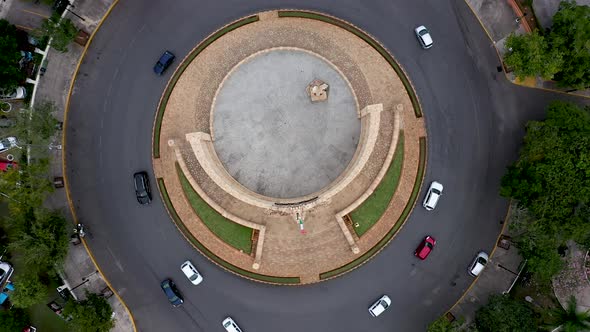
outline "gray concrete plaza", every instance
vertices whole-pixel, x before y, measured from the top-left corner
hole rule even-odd
[[[305,196],[320,190],[338,177],[348,165],[354,155],[359,139],[361,125],[358,118],[355,98],[347,82],[335,68],[321,58],[310,53],[294,49],[276,49],[253,56],[239,66],[226,78],[213,106],[213,132],[215,149],[223,165],[236,180],[249,189],[263,195],[280,198],[291,198]],[[328,101],[312,103],[305,89],[315,78],[330,84]]]

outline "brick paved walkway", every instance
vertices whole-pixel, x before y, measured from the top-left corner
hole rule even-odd
[[[372,48],[359,38],[332,25],[317,21],[292,18],[278,18],[276,12],[267,12],[260,15],[260,21],[242,27],[225,35],[206,48],[186,69],[176,85],[167,103],[160,136],[160,158],[154,160],[155,175],[164,179],[170,197],[178,214],[195,237],[219,257],[243,269],[262,274],[278,276],[300,276],[302,283],[319,281],[319,274],[339,267],[359,257],[352,250],[334,215],[352,204],[368,190],[388,165],[391,155],[390,147],[396,145],[399,129],[404,130],[404,163],[398,188],[383,218],[357,241],[361,254],[375,245],[397,221],[410,196],[416,175],[419,158],[419,137],[425,136],[424,121],[415,117],[411,102],[402,83],[387,62]],[[360,172],[342,189],[305,212],[305,235],[300,234],[298,225],[289,209],[265,209],[247,203],[237,195],[227,194],[203,169],[186,137],[188,133],[211,133],[211,106],[220,85],[230,70],[248,56],[262,50],[286,46],[308,50],[329,60],[348,80],[356,96],[359,112],[368,105],[382,104],[378,132],[372,152]],[[223,207],[223,212],[266,226],[266,232],[259,270],[253,268],[254,257],[240,252],[217,238],[199,219],[185,198],[175,168],[177,148],[192,177],[215,203]],[[394,127],[395,112],[399,112],[399,128]],[[251,196],[268,199],[250,191]],[[334,184],[346,177],[347,170]],[[174,141],[174,149],[168,145],[170,139]],[[402,110],[394,111],[400,103]],[[247,188],[241,188],[235,192],[243,192]]]

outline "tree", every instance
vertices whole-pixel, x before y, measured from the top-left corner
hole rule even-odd
[[[516,199],[536,217],[551,224],[553,230],[564,230],[571,235],[582,226],[588,224],[590,197],[590,141],[590,108],[582,109],[571,103],[554,102],[548,107],[546,120],[529,122],[524,140],[524,144],[517,162],[508,168],[508,173],[502,178],[501,195]]]
[[[6,332],[21,331],[29,322],[29,318],[27,312],[19,308],[11,308],[13,309],[0,311],[0,332]]]
[[[39,276],[35,273],[16,274],[13,281],[15,288],[14,293],[10,295],[10,300],[13,305],[18,308],[27,308],[35,304],[41,303],[45,301],[47,296],[47,287],[40,281]]]
[[[0,89],[11,89],[17,86],[25,78],[19,67],[18,63],[21,57],[18,47],[17,37],[16,32],[17,32],[15,26],[10,24],[7,20],[0,19]]]
[[[12,169],[0,175],[0,191],[10,197],[8,201],[11,213],[11,217],[19,217],[20,214],[26,214],[29,209],[40,207],[48,194],[54,190],[53,185],[48,175],[49,171],[49,159],[33,160],[30,164],[20,163],[18,169]]]
[[[514,73],[518,78],[523,79],[527,77],[539,75],[545,79],[552,79],[554,74],[558,72],[562,66],[563,60],[561,55],[558,51],[549,49],[549,46],[544,37],[540,35],[536,30],[532,34],[526,35],[516,35],[512,34],[507,38],[506,47],[509,51],[504,58],[506,65],[513,69]]]
[[[528,265],[530,270],[543,281],[547,281],[560,270],[563,264],[557,252],[557,247],[569,239],[584,241],[590,231],[590,145],[590,108],[582,109],[572,104],[563,102],[554,102],[548,107],[546,121],[533,121],[528,124],[523,146],[518,161],[509,167],[501,182],[501,195],[516,199],[520,207],[525,208],[530,212],[530,217],[523,220],[514,226],[519,234],[516,239],[518,247],[522,255],[529,260]]]
[[[458,332],[462,330],[460,328],[462,324],[462,321],[456,321],[450,322],[445,316],[441,316],[435,321],[431,323],[428,327],[427,332]]]
[[[75,331],[84,332],[108,332],[114,327],[114,322],[112,318],[112,310],[109,304],[105,298],[91,293],[86,293],[87,299],[80,302],[69,301],[64,310],[64,314],[67,318],[69,316],[73,318],[69,323],[70,327]]]
[[[59,213],[55,211],[51,212],[43,209],[37,209],[32,215],[28,215],[29,219],[20,220],[20,225],[16,222],[18,229],[16,238],[10,243],[9,247],[13,252],[17,252],[23,255],[23,260],[27,268],[38,273],[45,273],[48,271],[52,271],[55,266],[62,264],[67,254],[69,240],[67,235],[66,222],[65,218]]]
[[[556,80],[563,86],[569,86],[577,88],[584,88],[590,86],[590,6],[577,6],[575,1],[562,1],[559,6],[559,9],[553,17],[552,27],[549,36],[549,41],[552,50],[559,52],[563,57],[563,63],[560,70],[556,75]]]
[[[56,106],[51,102],[44,101],[39,103],[29,112],[21,112],[16,122],[16,128],[17,136],[20,141],[30,141],[34,144],[39,144],[51,138],[56,132],[58,122],[53,115],[57,110]]]
[[[553,326],[555,328],[560,327],[560,331],[565,332],[569,332],[590,331],[590,311],[580,312],[577,311],[577,302],[574,296],[571,296],[568,301],[566,309],[564,310],[560,308],[553,311],[553,314],[556,319]]]
[[[524,332],[533,332],[537,331],[537,327],[534,318],[532,309],[528,307],[526,303],[520,302],[513,299],[506,295],[491,295],[488,304],[480,309],[476,312],[475,321],[479,332],[511,332],[515,331]]]
[[[44,37],[52,38],[51,47],[60,52],[64,53],[68,51],[67,47],[76,37],[78,30],[73,24],[70,19],[64,19],[60,21],[60,15],[56,13],[49,18],[44,20],[42,27],[34,32],[35,36],[41,39]]]

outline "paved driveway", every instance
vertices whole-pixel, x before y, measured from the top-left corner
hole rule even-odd
[[[221,320],[228,314],[233,316],[246,331],[424,331],[427,324],[448,309],[473,280],[465,273],[466,266],[479,249],[492,250],[508,202],[498,196],[499,180],[509,162],[516,158],[526,120],[542,118],[546,102],[563,96],[511,85],[495,68],[500,65],[493,47],[475,18],[463,1],[338,1],[338,5],[328,0],[285,1],[269,0],[196,2],[187,0],[155,1],[126,0],[119,3],[96,36],[82,65],[71,103],[67,133],[67,171],[76,210],[80,220],[92,227],[94,238],[88,242],[104,272],[132,310],[140,331],[222,331]],[[157,103],[171,71],[163,78],[155,76],[150,68],[164,49],[170,49],[181,59],[196,43],[227,22],[252,13],[273,8],[302,8],[319,10],[342,18],[360,26],[386,45],[409,73],[423,105],[429,134],[426,182],[436,179],[445,184],[445,194],[436,210],[431,213],[417,207],[400,234],[383,252],[363,267],[341,278],[306,287],[276,287],[253,283],[223,271],[199,255],[176,230],[158,197],[147,207],[137,205],[133,192],[131,174],[142,169],[151,170],[151,132]],[[182,307],[174,309],[168,304],[157,283],[166,277],[174,278],[187,300]],[[178,269],[186,258],[193,260],[204,274],[205,280],[199,287],[191,286]],[[437,247],[427,261],[417,261],[411,252],[425,234],[436,236]],[[393,308],[377,319],[370,318],[366,307],[383,293],[391,295]],[[411,29],[424,23],[432,32],[436,45],[428,51],[421,50]]]

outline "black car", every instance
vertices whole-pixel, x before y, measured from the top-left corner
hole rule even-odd
[[[182,297],[176,286],[172,280],[168,279],[165,280],[161,282],[161,287],[173,307],[177,307],[179,306],[184,302]]]
[[[165,51],[157,62],[154,67],[154,72],[159,75],[162,75],[164,71],[168,68],[175,58],[175,55],[169,51]]]
[[[136,172],[133,177],[134,179],[134,183],[136,195],[138,202],[143,205],[151,203],[151,191],[150,187],[148,174],[144,171],[140,172]]]

